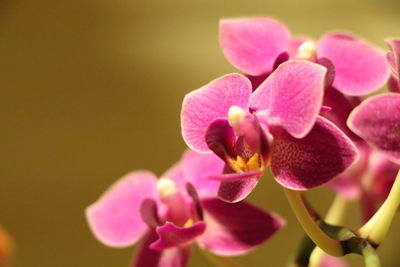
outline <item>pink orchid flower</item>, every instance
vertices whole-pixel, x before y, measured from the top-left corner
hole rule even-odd
[[[361,201],[363,220],[367,220],[374,214],[379,203],[385,200],[395,179],[397,173],[400,166],[400,149],[399,145],[400,138],[397,133],[400,128],[400,119],[398,110],[400,106],[400,95],[392,93],[375,96],[364,101],[360,104],[358,100],[353,102],[337,91],[330,91],[332,100],[334,94],[336,100],[332,103],[332,110],[323,115],[336,123],[353,141],[359,149],[360,153],[360,159],[345,171],[330,182],[330,187],[348,199],[360,199]],[[347,121],[347,126],[343,123]]]
[[[100,199],[86,209],[87,218],[90,228],[97,239],[104,244],[111,247],[125,247],[133,245],[141,241],[133,266],[160,267],[175,267],[186,266],[189,260],[191,252],[191,245],[194,241],[202,248],[217,255],[232,256],[244,254],[254,249],[273,235],[284,225],[284,221],[276,215],[265,211],[247,202],[228,204],[216,198],[218,183],[204,178],[222,171],[223,163],[219,158],[211,154],[205,155],[189,151],[183,157],[181,161],[174,166],[160,179],[150,172],[144,171],[133,172],[123,177],[107,190]]]
[[[224,19],[220,21],[220,43],[225,56],[231,64],[244,73],[253,76],[252,80],[256,85],[272,72],[276,65],[289,58],[293,59],[300,58],[320,63],[324,65],[328,64],[333,66],[335,74],[332,86],[346,95],[364,95],[372,92],[384,85],[389,77],[389,73],[384,54],[379,50],[359,38],[347,33],[339,32],[330,32],[322,36],[316,43],[309,38],[291,38],[290,33],[286,26],[274,19],[266,17],[256,17],[252,18],[244,18]]]
[[[392,93],[387,93],[368,98],[353,110],[349,117],[348,122],[349,128],[373,147],[385,154],[389,159],[395,163],[400,164],[400,94]]]
[[[389,88],[394,92],[400,92],[400,39],[396,39],[392,38],[393,39],[387,39],[386,42],[390,49],[390,50],[386,55],[387,60],[389,64],[391,72],[391,77],[389,81]]]
[[[351,139],[358,149],[360,153],[359,159],[342,173],[340,174],[328,184],[335,192],[350,200],[360,200],[363,220],[368,220],[370,216],[374,214],[379,204],[385,199],[396,176],[399,165],[391,161],[378,149],[373,148],[363,139],[352,131],[347,125],[348,118],[352,112],[362,101],[360,97],[350,96],[346,96],[332,87],[328,87],[325,91],[323,103],[331,109],[321,115],[333,122],[337,126]]]
[[[358,151],[349,139],[335,125],[318,115],[321,105],[325,79],[326,67],[304,60],[295,60],[282,63],[253,93],[251,83],[245,76],[238,74],[230,74],[217,79],[203,87],[186,95],[182,107],[181,118],[182,134],[189,148],[201,153],[213,152],[225,161],[224,175],[211,176],[210,179],[222,181],[218,193],[221,199],[231,202],[237,202],[246,197],[256,185],[266,167],[270,162],[272,171],[278,183],[286,187],[297,190],[305,190],[324,184],[343,171],[357,159]]]

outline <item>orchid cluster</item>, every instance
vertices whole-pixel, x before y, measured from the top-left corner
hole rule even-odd
[[[367,266],[379,266],[379,260],[375,251],[384,238],[400,202],[400,178],[396,178],[399,169],[400,157],[400,39],[387,39],[390,50],[386,53],[351,34],[337,31],[325,33],[318,41],[305,37],[292,37],[288,29],[277,20],[266,17],[223,19],[220,23],[220,42],[223,53],[229,62],[242,73],[227,74],[187,94],[182,102],[181,125],[183,138],[189,148],[178,162],[158,178],[149,171],[135,171],[121,178],[85,211],[91,231],[99,241],[110,247],[126,247],[141,242],[132,266],[180,267],[188,264],[192,246],[195,242],[205,253],[224,266],[233,266],[226,257],[241,255],[251,251],[273,236],[286,223],[279,216],[244,200],[251,193],[268,167],[276,181],[280,184],[292,208],[307,236],[293,262],[297,266],[323,266],[343,264],[336,258],[351,253],[363,254]],[[304,197],[305,190],[328,185],[338,196],[324,220]],[[340,225],[338,206],[352,200],[359,200],[364,225],[356,231]],[[386,85],[391,92],[371,96]]]

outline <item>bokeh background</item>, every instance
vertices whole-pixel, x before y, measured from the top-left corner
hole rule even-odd
[[[225,73],[235,71],[224,58],[218,45],[218,20],[222,17],[250,15],[271,15],[285,22],[294,34],[305,34],[316,38],[329,29],[347,29],[361,35],[384,48],[383,37],[400,36],[400,1],[390,1],[360,0],[311,1],[281,0],[241,1],[195,0],[139,0],[35,0],[0,0],[0,222],[14,237],[17,251],[10,266],[52,267],[91,266],[128,266],[135,248],[119,249],[107,248],[96,241],[89,230],[84,217],[84,209],[120,176],[134,169],[150,169],[159,175],[179,158],[185,147],[180,134],[179,115],[182,98],[188,92]],[[283,266],[295,250],[303,234],[280,189],[268,174],[250,197],[264,207],[277,212],[287,219],[287,227],[255,252],[237,259],[246,266]],[[384,266],[399,266],[400,220],[398,215],[388,237],[379,251]],[[307,193],[313,203],[323,214],[334,195],[327,189],[321,188]],[[354,228],[358,225],[357,205],[349,205],[348,224]],[[190,266],[212,266],[202,254],[196,251]],[[358,256],[346,256],[352,266],[363,266]]]

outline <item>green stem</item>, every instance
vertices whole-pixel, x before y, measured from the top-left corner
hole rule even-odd
[[[376,253],[374,248],[370,245],[369,245],[362,249],[362,254],[364,257],[365,266],[368,267],[381,267],[379,258]]]
[[[300,192],[296,191],[283,187],[286,196],[290,205],[303,229],[314,243],[327,253],[334,256],[344,256],[344,251],[340,241],[333,239],[326,234],[321,229],[317,224],[307,208]]]
[[[376,245],[379,245],[385,238],[389,228],[391,224],[395,214],[400,204],[400,170],[397,175],[396,179],[387,198],[380,208],[366,224],[360,228],[357,232],[360,237],[365,238]]]
[[[329,224],[336,225],[340,224],[343,219],[345,213],[345,209],[347,204],[348,203],[346,199],[339,195],[336,195],[336,196],[330,208],[329,209],[325,219],[325,222]],[[320,264],[325,253],[324,252],[321,248],[317,247],[313,250],[313,251],[310,256],[309,265],[309,267],[316,267],[320,266]]]

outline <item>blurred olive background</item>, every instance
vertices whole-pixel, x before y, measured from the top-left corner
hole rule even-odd
[[[323,1],[269,0],[258,1],[178,0],[155,1],[89,0],[35,0],[0,0],[0,222],[16,240],[16,253],[11,266],[66,266],[128,266],[135,248],[119,249],[107,248],[96,241],[88,229],[84,216],[84,208],[97,199],[106,188],[124,174],[134,169],[150,169],[159,175],[179,158],[185,147],[180,134],[179,115],[182,98],[188,92],[225,73],[235,71],[224,58],[218,45],[218,21],[220,17],[251,15],[271,15],[285,22],[294,34],[305,34],[316,38],[327,30],[340,28],[349,30],[361,35],[384,48],[383,37],[400,36],[400,5],[398,1],[352,0]],[[237,259],[246,266],[283,266],[296,249],[302,233],[285,200],[281,190],[270,176],[266,175],[250,198],[264,207],[277,212],[287,219],[287,227],[255,252]],[[383,266],[400,266],[399,244],[400,222],[397,218],[386,241],[380,249]],[[334,194],[323,188],[308,193],[310,199],[323,214]],[[212,266],[197,249],[190,266]],[[347,222],[352,228],[358,225],[357,205],[351,205]],[[363,266],[360,257],[348,256],[351,266]]]

